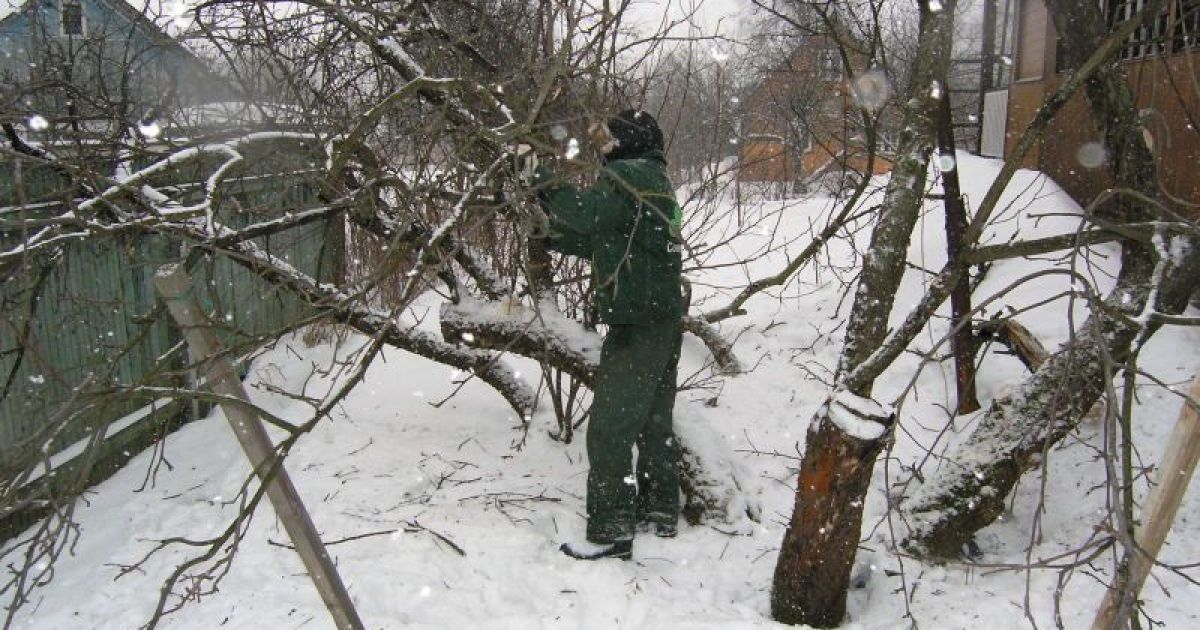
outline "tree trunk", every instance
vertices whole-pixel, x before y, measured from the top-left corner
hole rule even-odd
[[[947,239],[948,264],[953,266],[964,250],[964,239],[968,222],[959,180],[948,77],[944,74],[939,78],[943,87],[941,97],[937,102],[936,121],[940,174],[942,183],[945,213],[945,227]],[[974,360],[975,356],[974,339],[970,320],[971,308],[970,274],[964,273],[950,292],[953,330],[951,344],[955,367],[957,402],[957,413],[962,414],[972,413],[980,408],[976,392]]]
[[[892,418],[875,405],[877,413],[860,415],[835,398],[819,408],[807,432],[806,453],[801,465],[793,515],[775,569],[772,596],[772,612],[775,619],[784,623],[829,627],[837,626],[845,615],[847,586],[858,543],[862,517],[862,504],[870,482],[874,460],[884,446],[884,438],[890,431]]]
[[[943,76],[949,59],[955,1],[943,2],[941,11],[930,11],[927,1],[921,0],[916,60],[907,92],[897,101],[903,104],[904,116],[896,163],[885,194],[882,214],[873,232],[848,324],[833,395],[811,423],[796,494],[795,507],[775,569],[772,597],[772,616],[781,622],[826,627],[837,625],[844,615],[851,568],[860,534],[864,499],[872,475],[874,459],[889,437],[893,419],[869,399],[874,380],[872,375],[848,383],[845,378],[874,351],[884,339],[896,291],[906,269],[908,244],[923,201],[922,195],[935,136],[930,113],[934,112],[939,90],[932,90],[934,78]]]

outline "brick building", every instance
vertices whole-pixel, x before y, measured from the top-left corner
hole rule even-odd
[[[1166,194],[1184,202],[1175,206],[1198,217],[1194,204],[1200,204],[1200,73],[1200,0],[1168,0],[1161,14],[1138,29],[1122,48],[1120,62],[1141,113],[1146,140],[1157,157],[1160,181]],[[993,41],[997,42],[993,79],[985,96],[983,154],[998,157],[1010,156],[1022,130],[1028,126],[1042,102],[1062,84],[1068,71],[1060,55],[1054,24],[1043,0],[989,0],[994,16]],[[1043,141],[1028,154],[1022,165],[1046,172],[1083,205],[1091,201],[1102,190],[1111,185],[1101,134],[1091,117],[1085,95],[1080,90],[1050,124]],[[1147,0],[1103,0],[1103,10],[1111,28],[1134,15],[1145,6]]]
[[[746,182],[805,184],[824,175],[836,175],[847,170],[863,172],[867,166],[856,109],[844,69],[840,51],[828,37],[810,36],[783,62],[767,71],[749,98],[742,119],[742,137],[739,166],[739,180]],[[872,167],[873,174],[890,171],[890,162],[877,154]],[[865,72],[867,64],[864,60],[852,60],[857,72]]]

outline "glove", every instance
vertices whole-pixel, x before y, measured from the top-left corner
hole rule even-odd
[[[516,148],[514,155],[515,162],[514,166],[518,180],[522,185],[527,186],[531,185],[534,180],[539,163],[539,158],[530,145],[526,144],[519,144]]]
[[[542,239],[550,236],[550,224],[548,216],[539,208],[535,207],[522,218],[520,230],[530,238],[537,239]]]
[[[602,122],[590,124],[587,131],[591,142],[602,154],[607,155],[611,153],[618,143],[607,124]]]

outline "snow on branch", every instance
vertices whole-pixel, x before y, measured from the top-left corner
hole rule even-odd
[[[441,309],[441,326],[445,339],[461,339],[477,347],[510,352],[534,358],[570,375],[585,384],[592,384],[600,358],[602,337],[563,315],[552,302],[544,301],[532,309],[511,299],[485,302],[465,297],[458,304],[444,303]]]
[[[244,157],[237,149],[255,143],[282,140],[312,141],[319,140],[315,134],[292,132],[256,132],[233,138],[225,142],[188,147],[170,154],[143,168],[110,180],[109,187],[85,199],[78,200],[74,207],[49,218],[12,222],[11,229],[25,231],[32,227],[41,227],[16,246],[0,252],[0,267],[16,262],[39,250],[52,250],[73,241],[100,235],[151,231],[160,223],[186,220],[201,214],[206,215],[208,232],[213,233],[212,203],[217,190],[233,167],[243,161]],[[155,176],[210,155],[224,156],[224,161],[202,182],[203,198],[191,206],[184,206],[146,182]],[[100,210],[110,208],[112,200],[121,195],[129,196],[138,211],[102,218]],[[335,208],[317,208],[293,217],[286,217],[278,221],[279,229],[309,221],[339,209]],[[0,229],[10,229],[10,223],[0,224]]]
[[[360,22],[341,8],[323,4],[322,10],[329,12],[334,18],[370,48],[374,54],[399,73],[401,77],[410,82],[419,79],[426,80],[416,85],[417,92],[430,103],[446,107],[448,114],[455,123],[479,128],[483,127],[473,113],[456,98],[449,97],[443,92],[433,89],[424,67],[412,57],[394,35],[378,35],[368,32]]]
[[[826,403],[827,408],[824,412],[829,419],[845,433],[857,439],[867,441],[882,438],[894,422],[895,410],[870,399],[856,395],[843,389],[835,392]]]
[[[601,336],[566,317],[550,302],[544,301],[531,308],[508,298],[500,300],[482,301],[464,297],[458,304],[444,303],[441,312],[441,326],[445,339],[462,339],[477,347],[510,352],[540,360],[590,386],[599,362],[599,351],[602,341]],[[699,318],[690,316],[683,319],[684,329],[700,338],[711,351],[718,370],[725,374],[736,374],[742,372],[742,366],[733,352],[732,347],[711,325]]]
[[[370,309],[330,285],[318,283],[283,260],[264,251],[251,241],[241,241],[229,245],[230,260],[247,268],[277,288],[287,291],[334,318],[369,336],[378,336],[389,345],[474,374],[501,394],[521,417],[525,417],[532,413],[536,399],[535,392],[493,353],[447,343],[424,331],[401,327],[396,320],[387,314]],[[206,235],[193,224],[173,227],[204,247]]]

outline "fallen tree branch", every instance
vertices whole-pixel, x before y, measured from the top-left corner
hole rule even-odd
[[[536,359],[561,371],[586,384],[592,383],[599,362],[602,339],[598,334],[565,317],[551,303],[544,303],[538,308],[529,308],[511,299],[494,302],[485,302],[463,297],[458,304],[443,303],[440,313],[443,338],[449,340],[461,340],[477,348],[510,352]]]
[[[997,319],[978,324],[977,335],[980,339],[996,341],[1009,348],[1018,359],[1032,372],[1036,372],[1041,366],[1049,358],[1050,354],[1032,332],[1015,320],[1011,319]]]
[[[721,373],[729,375],[741,373],[743,368],[733,352],[732,344],[725,339],[710,323],[702,318],[687,315],[683,319],[683,329],[699,338],[708,348],[718,369]]]
[[[512,300],[485,302],[463,298],[459,304],[443,304],[441,312],[441,326],[444,339],[457,340],[469,336],[468,343],[474,347],[515,353],[542,361],[586,384],[590,384],[599,361],[599,350],[602,339],[599,335],[582,327],[579,323],[562,316],[552,303],[544,303],[535,309],[526,307]],[[699,338],[709,349],[719,370],[727,374],[740,373],[742,368],[729,343],[709,324],[699,317],[684,316],[683,329]]]
[[[1022,474],[1041,465],[1043,451],[1069,432],[1103,392],[1109,376],[1105,355],[1119,362],[1127,356],[1133,339],[1160,325],[1152,319],[1144,323],[1132,317],[1112,317],[1108,312],[1134,314],[1146,311],[1151,292],[1151,275],[1145,261],[1124,260],[1117,286],[1082,327],[1076,337],[1046,359],[1014,394],[994,402],[965,441],[945,454],[938,470],[910,493],[902,508],[911,531],[901,545],[919,553],[937,558],[957,558],[963,545],[981,528],[992,522],[1004,509],[1006,497]],[[1158,286],[1159,305],[1149,305],[1159,311],[1177,312],[1185,306],[1200,274],[1200,245],[1188,244]]]
[[[458,304],[444,303],[441,310],[442,330],[447,339],[460,339],[479,347],[517,353],[540,361],[571,376],[589,388],[593,382],[600,359],[602,337],[561,314],[551,302],[542,303],[537,310],[514,302],[484,302],[465,299]],[[682,419],[675,421],[675,431],[680,449],[680,484],[685,496],[684,513],[689,522],[696,523],[706,519],[737,525],[748,519],[757,523],[761,510],[752,491],[752,476],[739,468],[725,440],[704,422]]]

